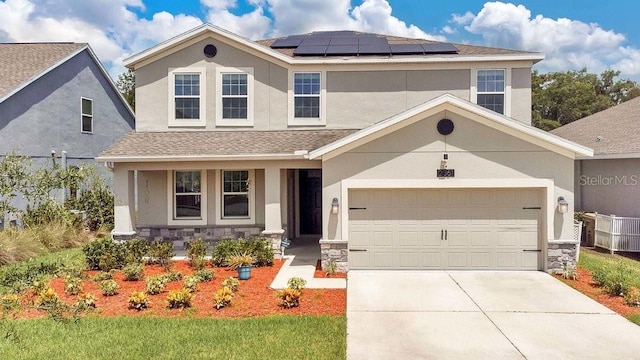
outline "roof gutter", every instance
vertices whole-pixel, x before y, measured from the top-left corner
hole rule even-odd
[[[191,155],[169,156],[100,156],[94,159],[99,162],[121,163],[128,162],[186,162],[209,161],[240,161],[273,160],[309,160],[308,152],[305,149],[291,154],[262,154],[228,155]]]

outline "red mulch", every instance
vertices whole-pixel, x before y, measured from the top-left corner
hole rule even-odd
[[[615,296],[607,294],[604,290],[593,283],[591,274],[588,270],[578,267],[578,279],[574,281],[562,278],[562,276],[558,275],[557,276],[560,280],[584,294],[597,301],[617,313],[625,317],[634,314],[640,314],[640,308],[626,305],[622,296]]]
[[[316,264],[316,268],[314,274],[314,278],[347,278],[347,274],[342,272],[335,272],[334,274],[330,275],[324,271],[322,270],[321,261],[322,260],[318,260]]]
[[[189,316],[198,317],[230,318],[260,316],[276,314],[315,315],[323,314],[330,315],[344,315],[346,308],[346,289],[304,289],[299,308],[285,309],[278,306],[276,296],[278,291],[268,288],[283,264],[283,260],[276,260],[272,267],[252,268],[251,279],[241,282],[230,306],[217,310],[213,305],[213,296],[226,277],[237,277],[237,272],[224,268],[213,268],[216,276],[213,281],[200,283],[190,309],[166,309],[166,297],[169,291],[182,288],[182,280],[168,283],[164,292],[156,295],[147,295],[150,301],[149,308],[142,311],[128,309],[127,301],[132,291],[145,291],[145,281],[124,281],[122,272],[118,271],[113,278],[119,283],[118,295],[104,296],[100,291],[98,283],[88,279],[83,281],[84,293],[91,293],[96,299],[97,316],[144,316],[173,317]],[[64,294],[64,280],[56,277],[50,284],[64,303],[71,305],[77,300],[77,296]],[[23,306],[18,318],[31,318],[47,316],[44,312],[37,310],[31,306]],[[192,275],[193,271],[186,261],[175,261],[171,270],[181,272],[183,276]],[[144,276],[161,274],[166,271],[158,265],[145,266]],[[33,294],[26,294],[22,304],[32,303],[35,298]],[[87,276],[93,277],[98,271],[86,271]]]

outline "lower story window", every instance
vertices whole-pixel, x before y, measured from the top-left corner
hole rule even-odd
[[[222,218],[249,218],[249,171],[245,170],[236,170],[232,171],[223,171],[222,176]]]
[[[174,204],[174,219],[202,219],[202,203],[201,180],[201,171],[175,171],[174,176],[175,199]]]

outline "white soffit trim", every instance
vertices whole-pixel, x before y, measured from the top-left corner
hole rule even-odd
[[[236,155],[197,155],[175,156],[105,156],[97,157],[95,160],[99,162],[160,162],[174,161],[181,162],[206,161],[230,161],[263,160],[301,160],[308,159],[307,154],[253,154],[245,155],[240,154]]]
[[[486,55],[454,56],[448,55],[424,57],[378,58],[325,58],[303,59],[290,57],[270,48],[208,23],[205,23],[184,33],[167,40],[122,61],[127,68],[134,68],[136,64],[144,62],[162,53],[185,43],[200,36],[212,35],[219,37],[221,41],[233,46],[240,46],[253,51],[260,55],[276,60],[288,65],[333,65],[356,64],[391,64],[432,63],[494,61],[530,61],[534,64],[546,58],[543,54],[532,53],[494,55]]]
[[[329,159],[370,141],[374,140],[392,132],[444,110],[458,111],[461,115],[503,132],[571,158],[578,156],[593,157],[593,150],[554,135],[529,125],[524,124],[474,104],[450,94],[445,94],[392,117],[375,124],[332,143],[326,145],[313,151],[309,155],[309,159],[323,158],[324,160]]]
[[[581,156],[577,157],[578,160],[589,160],[612,159],[636,159],[640,158],[640,153],[613,153],[611,154],[594,154],[593,157]]]

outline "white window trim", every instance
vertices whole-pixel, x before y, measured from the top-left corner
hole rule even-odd
[[[254,69],[249,67],[242,67],[238,68],[230,67],[216,67],[216,126],[235,127],[246,127],[254,125]],[[247,74],[247,119],[223,119],[222,94],[222,74],[228,74],[230,73],[240,73]]]
[[[478,71],[485,70],[501,70],[505,72],[505,78],[504,101],[504,115],[511,118],[511,94],[512,72],[512,67],[500,68],[485,68],[479,67],[477,68],[471,68],[471,76],[470,101],[477,104],[477,97],[478,93],[477,88],[477,81]],[[491,94],[489,93],[482,93],[485,94]]]
[[[326,71],[309,70],[307,71],[299,70],[301,71],[295,71],[289,70],[288,75],[288,126],[326,126],[326,106],[327,102],[326,77]],[[319,73],[320,75],[321,86],[320,95],[320,118],[298,118],[294,117],[295,113],[294,108],[294,95],[293,82],[295,73]]]
[[[81,97],[80,106],[80,127],[81,133],[88,134],[93,134],[94,126],[94,100],[90,98],[85,97]],[[83,100],[87,100],[91,101],[91,108],[92,114],[90,115],[85,115],[83,112],[82,104]],[[87,116],[91,118],[91,131],[85,131],[83,128],[83,116]]]
[[[190,67],[186,68],[176,68],[169,71],[168,78],[168,127],[199,127],[206,126],[206,68],[194,67]],[[175,74],[200,74],[200,119],[175,119]]]
[[[217,218],[216,219],[216,224],[225,225],[255,225],[255,189],[256,185],[255,180],[255,170],[251,169],[222,169],[220,170],[216,170],[216,179],[215,183],[216,191],[216,198],[215,196]],[[222,195],[223,171],[248,171],[249,187],[249,218],[223,218],[222,201]]]
[[[167,170],[167,196],[168,212],[167,210],[168,218],[168,225],[207,225],[207,207],[208,209],[207,200],[207,170],[189,169],[181,169],[179,170]],[[201,175],[201,218],[188,218],[178,219],[174,218],[175,210],[175,171],[199,171]]]

